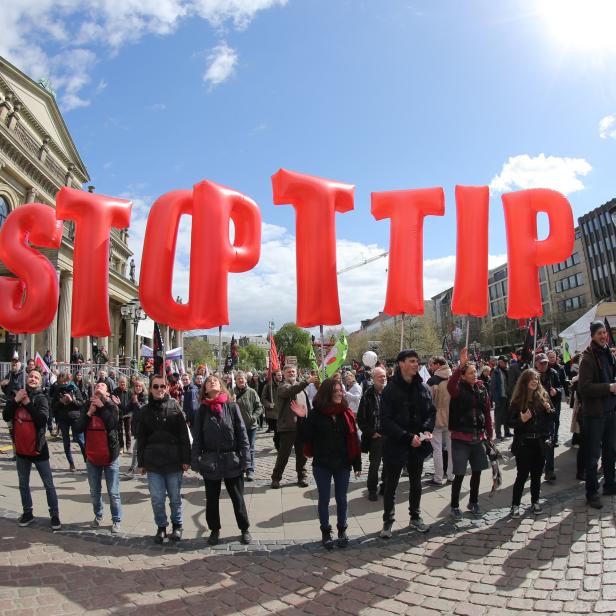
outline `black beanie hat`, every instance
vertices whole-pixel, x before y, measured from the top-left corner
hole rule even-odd
[[[593,336],[601,329],[606,329],[605,323],[603,321],[597,320],[593,321],[590,325],[590,332],[591,336]]]

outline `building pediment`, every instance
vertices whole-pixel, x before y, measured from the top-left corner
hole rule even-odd
[[[90,180],[84,164],[79,155],[53,95],[3,58],[0,56],[0,78],[22,105],[20,115],[26,119],[33,129],[40,133],[41,138],[47,135],[59,153],[75,166],[79,179],[82,183]]]

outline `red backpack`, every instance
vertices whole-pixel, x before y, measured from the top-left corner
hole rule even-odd
[[[35,457],[40,455],[40,452],[36,449],[37,431],[32,418],[27,409],[19,405],[14,417],[13,431],[15,448],[16,454],[29,457]]]
[[[103,421],[99,416],[93,415],[86,430],[85,441],[85,450],[87,460],[92,464],[99,466],[108,466],[111,462],[111,456],[108,441],[108,434]]]

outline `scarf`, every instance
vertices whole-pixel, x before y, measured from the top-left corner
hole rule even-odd
[[[219,393],[217,397],[212,399],[207,397],[203,399],[204,404],[209,407],[212,412],[220,418],[222,414],[222,404],[226,403],[228,399],[227,395],[223,393]]]
[[[360,446],[355,419],[351,409],[341,404],[333,404],[329,406],[318,410],[323,415],[330,417],[333,416],[342,416],[347,428],[347,450],[348,460],[351,462],[361,455],[361,451]],[[307,457],[313,457],[313,443],[304,443],[304,455]]]

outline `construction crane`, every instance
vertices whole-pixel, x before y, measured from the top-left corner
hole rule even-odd
[[[348,266],[337,271],[338,276],[339,275],[360,267],[377,260],[388,256],[389,252],[387,251],[366,259],[361,262]]]

